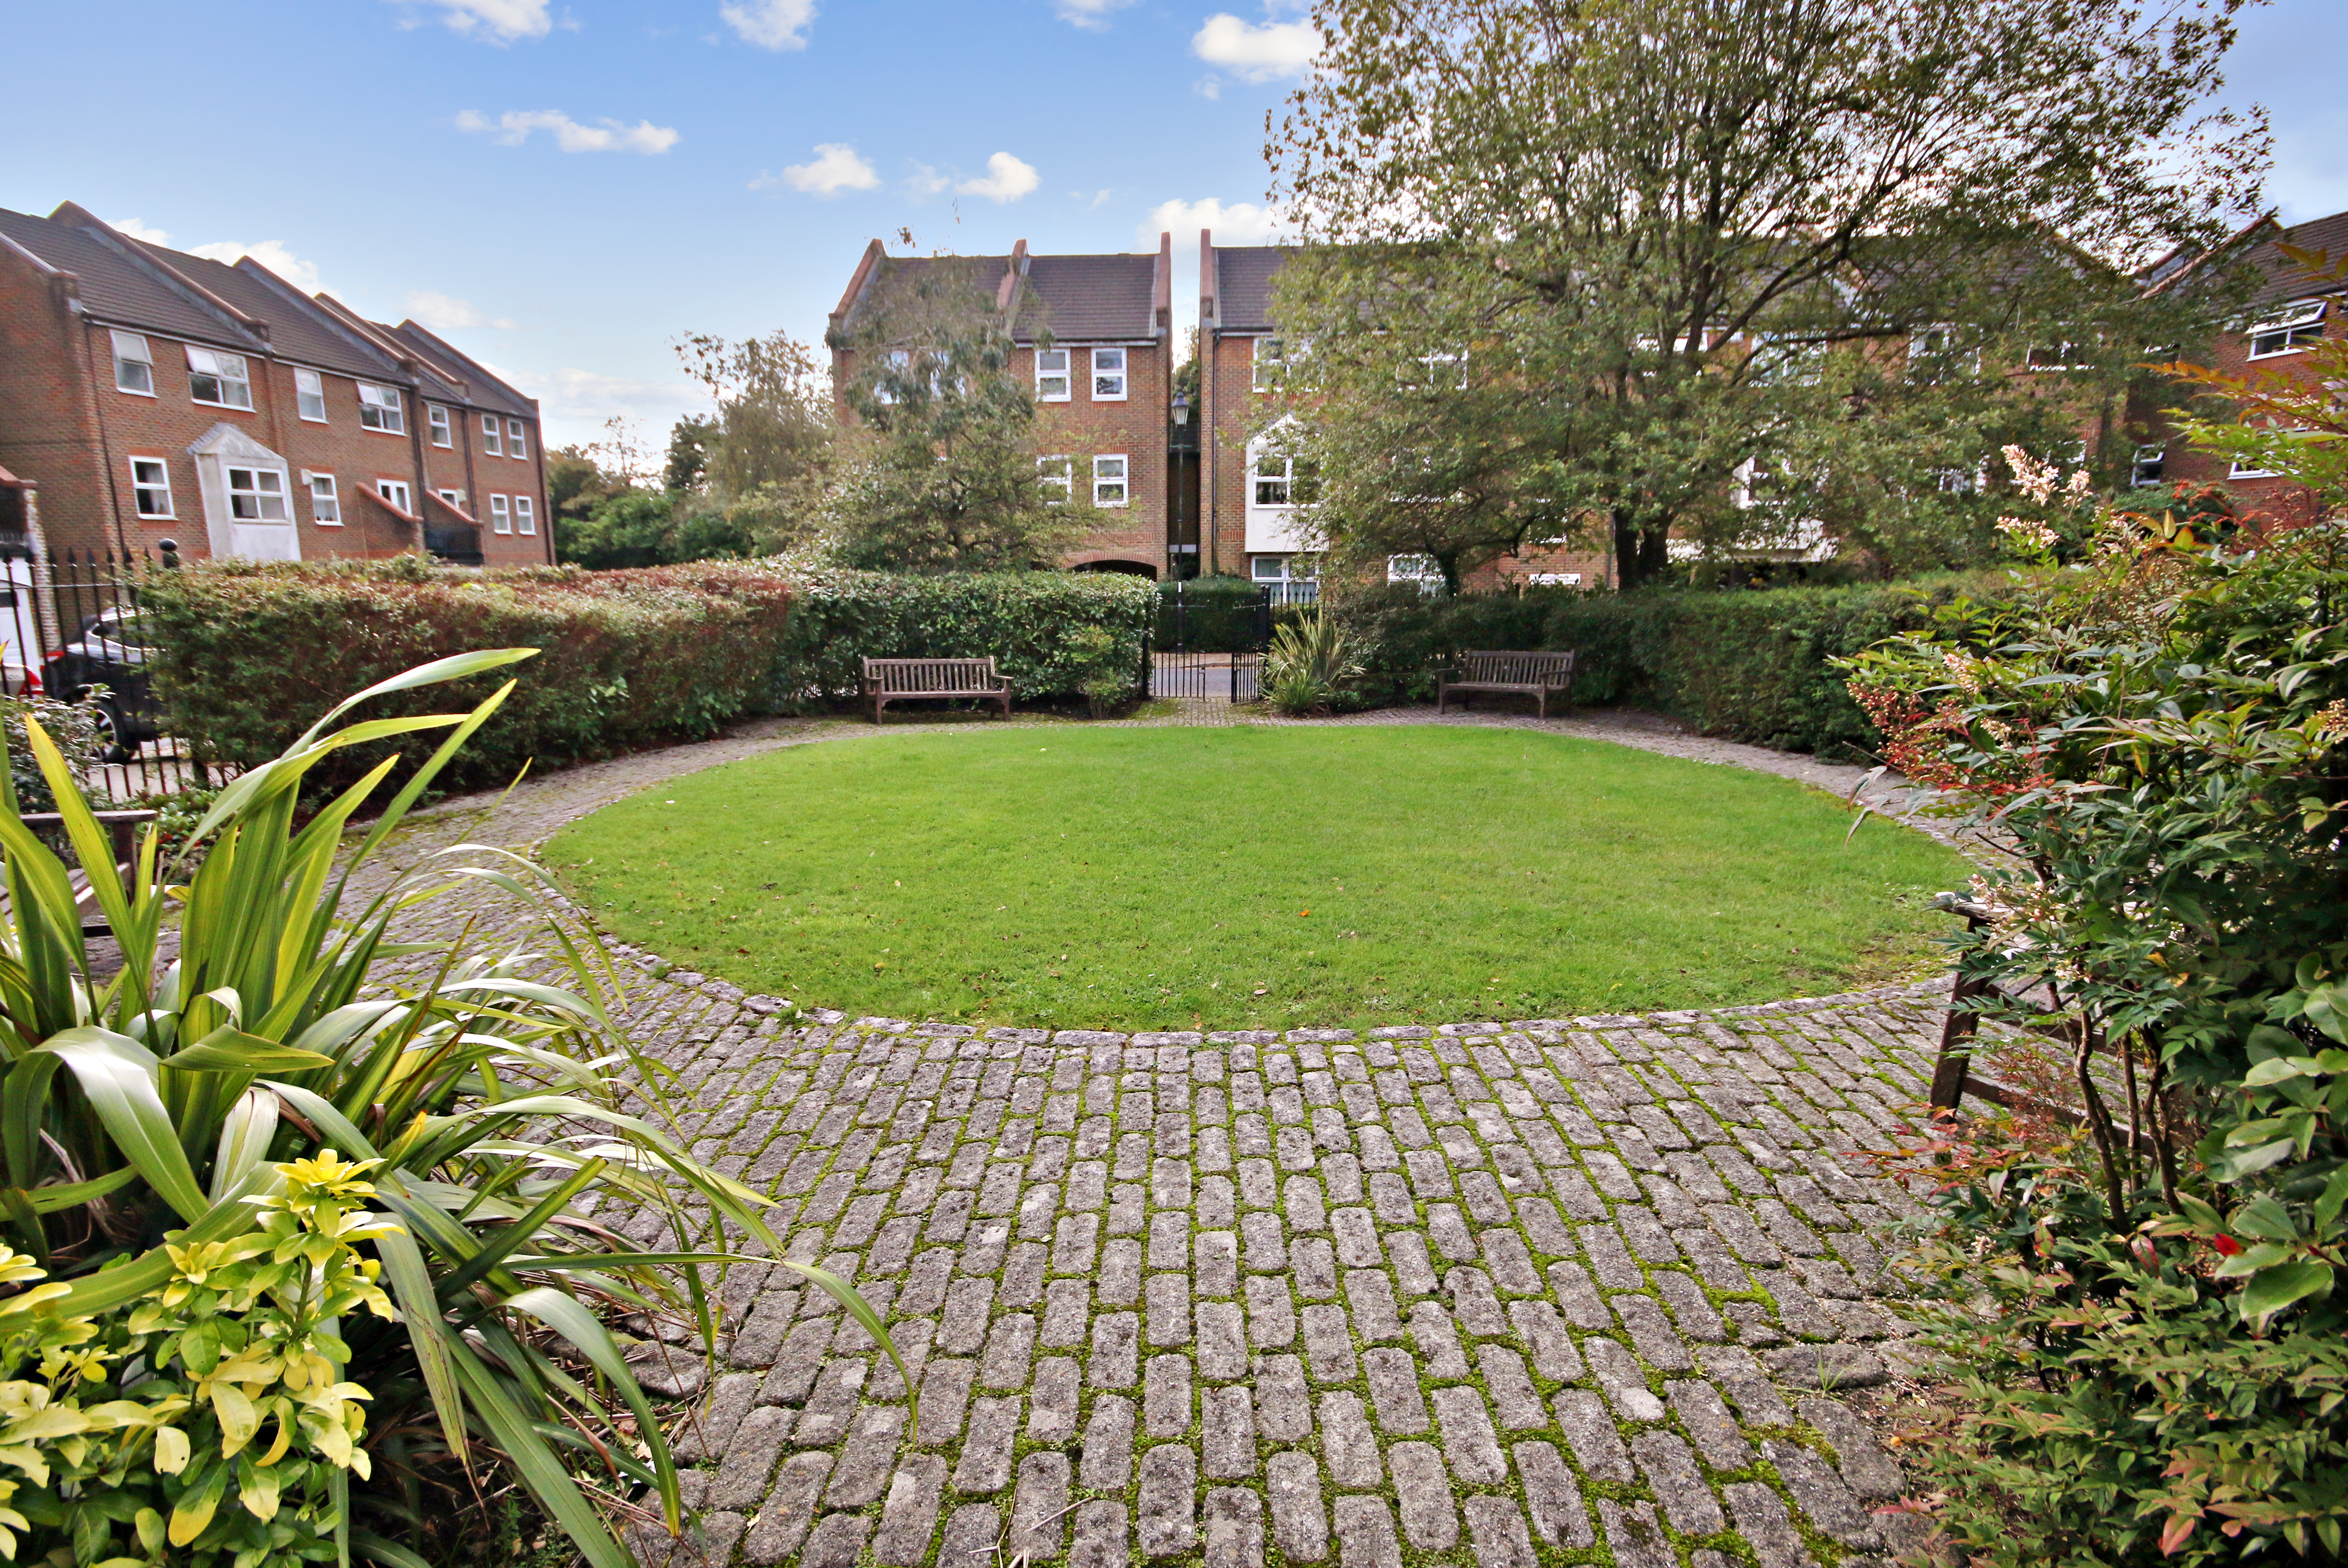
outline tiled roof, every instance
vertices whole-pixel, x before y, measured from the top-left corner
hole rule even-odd
[[[165,264],[181,273],[241,310],[269,324],[271,351],[283,360],[368,379],[398,380],[398,366],[375,347],[345,330],[297,290],[265,274],[259,263],[232,265],[133,241]]]
[[[1219,247],[1215,248],[1217,327],[1225,332],[1260,332],[1272,330],[1272,282],[1292,247],[1269,246],[1265,247]]]
[[[1155,254],[1030,255],[1025,282],[1034,303],[1021,312],[1013,330],[1019,342],[1032,341],[1035,332],[1045,327],[1061,342],[1146,341],[1153,337]],[[1009,255],[941,258],[883,258],[862,294],[844,311],[839,330],[851,336],[883,295],[914,286],[931,269],[947,265],[966,269],[973,283],[995,292],[1013,262]]]
[[[262,352],[266,346],[233,320],[149,265],[131,249],[135,242],[115,242],[97,232],[47,218],[0,210],[0,232],[48,264],[78,277],[83,304],[92,319],[250,352]]]
[[[1031,256],[1026,283],[1044,310],[1024,310],[1014,334],[1024,341],[1037,325],[1047,325],[1056,340],[1066,342],[1150,340],[1153,336],[1153,292],[1156,254],[1087,254]]]
[[[475,407],[535,418],[539,416],[538,405],[480,364],[411,319],[394,327],[378,324],[379,331],[409,346],[427,360],[463,379],[462,397]],[[419,379],[439,387],[438,379],[419,366]],[[447,396],[458,397],[458,389],[447,388]]]
[[[2296,225],[2253,248],[2249,259],[2264,275],[2250,297],[2255,305],[2348,290],[2348,282],[2335,276],[2320,280],[2281,253],[2279,245],[2284,242],[2302,249],[2327,252],[2334,263],[2348,256],[2348,211]]]

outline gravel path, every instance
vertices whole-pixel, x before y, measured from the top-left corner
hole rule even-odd
[[[915,1387],[825,1297],[767,1264],[736,1264],[720,1287],[727,1315],[713,1384],[695,1354],[640,1356],[650,1382],[705,1411],[680,1440],[700,1531],[682,1542],[639,1531],[640,1560],[669,1568],[1044,1563],[1113,1568],[1148,1563],[1514,1567],[1610,1558],[1617,1568],[1777,1568],[1889,1558],[1898,1522],[1869,1511],[1901,1492],[1901,1474],[1852,1405],[1900,1365],[1883,1249],[1913,1203],[1853,1153],[1884,1146],[1928,1080],[1945,988],[1923,986],[1702,1013],[1210,1035],[987,1030],[800,1011],[620,948],[644,969],[625,1022],[673,1069],[695,1152],[778,1199],[771,1219],[793,1256],[850,1276],[890,1321]],[[439,808],[401,836],[400,859],[458,840],[525,848],[584,812],[663,779],[778,747],[873,732],[853,723],[780,720],[720,741],[580,769]],[[1862,771],[1698,738],[1638,715],[1519,720],[1476,714],[1438,722],[1543,728],[1785,775],[1847,795]],[[428,906],[413,934],[445,934],[489,906],[458,897]],[[615,1221],[647,1245],[670,1240],[659,1215]],[[1437,722],[1407,711],[1327,723]],[[1174,723],[1243,718],[1183,710]]]

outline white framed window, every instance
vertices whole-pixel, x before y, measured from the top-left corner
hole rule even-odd
[[[464,493],[460,489],[441,489],[437,492],[443,500],[453,507],[462,509],[465,503]]]
[[[131,475],[136,512],[141,519],[170,520],[175,516],[168,465],[163,459],[133,457],[129,459]]]
[[[1306,603],[1317,602],[1318,591],[1317,558],[1309,554],[1252,556],[1251,561],[1251,578],[1260,586],[1267,590],[1274,603]]]
[[[1388,557],[1386,567],[1386,579],[1391,583],[1410,583],[1427,591],[1430,584],[1438,588],[1442,583],[1441,571],[1432,556],[1423,554],[1401,554]]]
[[[1535,573],[1527,574],[1525,580],[1528,585],[1570,588],[1578,589],[1583,585],[1583,574],[1580,573]]]
[[[2277,477],[2276,471],[2248,466],[2239,460],[2230,465],[2228,478],[2236,480],[2268,479]]]
[[[497,534],[510,534],[511,531],[511,521],[508,496],[499,493],[492,493],[488,497],[492,530]]]
[[[1071,351],[1065,348],[1035,350],[1035,397],[1040,402],[1066,402],[1071,400]]]
[[[1128,464],[1127,455],[1099,455],[1093,459],[1093,504],[1097,507],[1122,507],[1128,503]]]
[[[315,371],[296,368],[294,372],[298,415],[301,419],[311,422],[325,422],[327,418],[321,374]]]
[[[360,382],[358,386],[362,428],[395,435],[405,433],[404,407],[397,388]]]
[[[1067,504],[1073,498],[1073,461],[1068,455],[1049,455],[1037,458],[1038,483],[1045,493],[1046,504],[1057,505]]]
[[[1403,373],[1403,383],[1406,387],[1433,391],[1447,389],[1465,390],[1468,385],[1467,357],[1464,354],[1444,352],[1416,356],[1413,362],[1416,369],[1406,368]]]
[[[517,533],[523,536],[535,536],[534,500],[530,496],[516,494],[512,499],[514,522]]]
[[[2299,351],[2306,345],[2322,338],[2327,300],[2319,298],[2291,302],[2271,319],[2250,326],[2250,358],[2259,358]]]
[[[226,470],[230,516],[239,521],[290,521],[284,474],[277,469],[231,466]]]
[[[138,334],[114,331],[110,334],[117,387],[118,391],[150,397],[155,396],[151,354],[146,336]]]
[[[2134,488],[2151,488],[2160,486],[2165,480],[2166,445],[2157,443],[2139,445],[2135,449],[2131,468],[2131,483]]]
[[[191,379],[191,399],[196,403],[250,410],[253,407],[247,361],[243,356],[189,346],[187,351]]]
[[[515,459],[528,459],[529,451],[524,422],[520,418],[508,418],[507,423],[507,456]]]
[[[1288,356],[1285,340],[1276,337],[1258,337],[1253,340],[1253,389],[1260,392],[1272,390],[1278,387],[1285,375],[1288,365]]]
[[[449,410],[442,406],[427,404],[427,424],[432,444],[444,449],[454,446]]]
[[[343,522],[340,512],[337,481],[334,475],[312,472],[305,475],[311,502],[314,523],[323,526],[341,526]]]
[[[1316,498],[1317,474],[1313,464],[1275,450],[1266,449],[1256,452],[1250,472],[1251,504],[1261,507],[1311,504]]]
[[[500,427],[498,417],[491,415],[483,415],[481,420],[483,449],[488,455],[502,455]]]
[[[2027,351],[2026,366],[2033,371],[2059,371],[2083,367],[2090,362],[2089,351],[2086,345],[2071,341],[2062,341],[2048,345],[2034,345]]]
[[[406,481],[379,478],[376,486],[378,495],[402,512],[413,513],[410,488]]]
[[[1091,350],[1092,372],[1092,401],[1120,401],[1128,399],[1128,351],[1121,347],[1097,347]]]

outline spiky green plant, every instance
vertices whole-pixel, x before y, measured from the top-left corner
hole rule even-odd
[[[650,1488],[672,1530],[682,1522],[677,1474],[654,1412],[603,1320],[617,1310],[689,1315],[707,1343],[716,1329],[701,1269],[727,1260],[719,1226],[729,1222],[773,1256],[781,1253],[754,1191],[691,1161],[665,1131],[661,1065],[641,1055],[609,1021],[619,976],[606,956],[558,919],[524,861],[454,868],[438,882],[406,872],[363,898],[352,884],[445,766],[514,689],[511,680],[469,712],[335,724],[367,698],[483,674],[531,655],[518,647],[445,658],[376,685],[336,707],[284,752],[225,788],[192,837],[208,851],[184,886],[166,886],[153,830],[125,880],[67,761],[35,721],[26,737],[120,954],[120,968],[101,978],[84,934],[70,869],[24,826],[0,757],[0,841],[7,899],[0,942],[0,1231],[69,1288],[44,1309],[84,1316],[120,1307],[159,1288],[173,1266],[164,1245],[225,1241],[255,1226],[255,1199],[283,1185],[274,1164],[325,1150],[381,1163],[372,1180],[402,1227],[373,1241],[399,1321],[349,1321],[347,1378],[369,1388],[396,1484],[359,1501],[383,1521],[420,1524],[414,1482],[441,1459],[506,1465],[595,1568],[633,1568],[593,1495]],[[392,923],[421,903],[484,880],[520,903],[544,954],[464,938],[438,944],[394,942]],[[399,765],[393,756],[299,824],[304,776],[338,748],[433,729],[449,732],[352,847],[345,830]],[[644,1252],[583,1218],[584,1201],[600,1194],[665,1209],[685,1250]],[[390,1539],[361,1531],[355,1549],[386,1563],[418,1561]],[[869,1306],[828,1275],[819,1279],[894,1353]],[[159,939],[176,922],[178,956],[159,965]]]
[[[1281,624],[1264,658],[1261,679],[1264,695],[1281,713],[1294,716],[1326,709],[1347,683],[1360,676],[1363,667],[1342,625],[1317,607],[1311,613]]]

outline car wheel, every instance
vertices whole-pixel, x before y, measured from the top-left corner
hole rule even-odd
[[[122,714],[110,699],[98,699],[90,704],[95,721],[96,733],[101,747],[100,757],[103,762],[116,764],[128,762],[136,755],[138,744],[128,738],[131,732]]]

